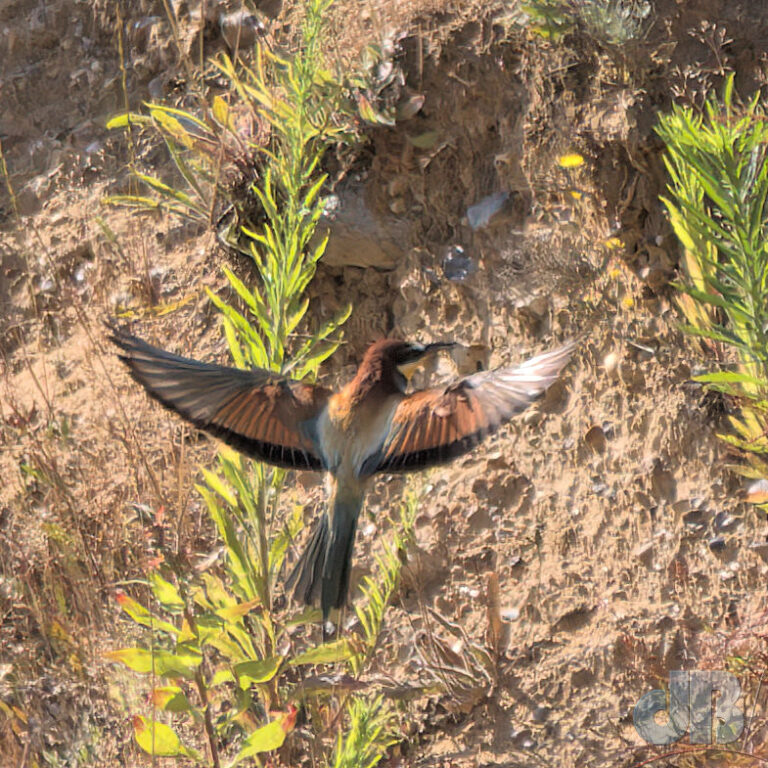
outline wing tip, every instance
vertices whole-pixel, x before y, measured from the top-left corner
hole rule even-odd
[[[542,368],[546,373],[542,371],[542,375],[557,377],[569,362],[580,341],[580,337],[576,337],[567,341],[558,347],[530,358],[519,366],[519,369],[536,368]]]
[[[103,322],[108,332],[107,339],[121,349],[129,354],[134,351],[142,344],[146,343],[128,331],[126,326],[120,327],[113,318],[106,318]],[[126,363],[130,360],[123,355],[117,356]]]

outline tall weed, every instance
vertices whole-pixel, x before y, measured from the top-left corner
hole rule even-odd
[[[401,565],[390,546],[378,563],[379,572],[364,588],[365,608],[359,610],[363,631],[322,644],[303,626],[319,619],[319,611],[305,608],[293,613],[276,600],[277,581],[290,543],[304,523],[301,507],[283,515],[282,491],[286,473],[222,448],[216,470],[202,469],[203,481],[197,486],[223,544],[225,567],[216,570],[211,562],[196,572],[170,557],[147,577],[157,608],[152,611],[124,593],[117,599],[123,611],[146,632],[147,646],[114,650],[108,658],[152,679],[151,712],[134,718],[134,735],[139,746],[151,755],[184,757],[202,765],[233,765],[283,747],[283,762],[291,762],[286,738],[304,711],[318,736],[332,737],[327,725],[350,723],[334,738],[318,739],[315,760],[347,766],[350,744],[373,766],[392,741],[391,709],[375,696],[343,693],[335,685],[306,685],[303,670],[320,665],[339,665],[358,677],[369,665],[388,603],[397,584]],[[289,58],[259,46],[251,66],[222,55],[213,63],[232,86],[232,104],[216,96],[205,119],[162,105],[148,105],[149,115],[125,114],[112,121],[112,126],[152,125],[159,130],[183,182],[178,189],[145,172],[138,175],[150,195],[113,197],[108,201],[140,208],[160,208],[185,218],[210,222],[221,185],[223,158],[228,150],[255,161],[247,200],[232,198],[233,210],[225,240],[253,258],[258,276],[257,285],[248,286],[227,268],[225,274],[240,303],[237,307],[211,292],[209,297],[220,311],[229,348],[236,366],[265,368],[301,379],[314,379],[321,364],[337,349],[351,305],[298,340],[294,332],[306,322],[309,302],[306,292],[327,244],[313,235],[324,208],[322,158],[327,148],[349,139],[347,119],[337,117],[342,92],[323,64],[323,20],[332,0],[307,0],[300,52]],[[245,138],[238,130],[238,115],[246,114],[261,128]],[[207,756],[185,742],[187,732],[207,744]],[[408,536],[410,515],[404,514],[398,541]]]
[[[665,163],[670,176],[669,197],[662,198],[683,251],[679,306],[686,319],[685,331],[701,338],[713,353],[734,360],[732,368],[698,376],[697,380],[725,394],[738,405],[738,412],[729,418],[733,431],[720,437],[746,454],[747,462],[738,469],[748,476],[768,479],[768,211],[765,204],[768,193],[768,122],[758,94],[745,106],[740,105],[734,95],[732,75],[727,79],[722,101],[711,97],[702,115],[678,106],[661,118],[657,130],[666,146]]]

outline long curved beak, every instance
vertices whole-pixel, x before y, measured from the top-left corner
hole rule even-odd
[[[434,342],[436,343],[431,343],[425,346],[424,358],[428,355],[439,351],[445,349],[449,349],[453,348],[457,346],[457,342]]]

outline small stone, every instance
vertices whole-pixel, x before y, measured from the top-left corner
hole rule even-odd
[[[469,225],[472,229],[477,229],[485,227],[493,217],[497,213],[501,210],[509,196],[508,192],[500,192],[484,198],[476,204],[469,207],[466,214]]]
[[[725,511],[720,511],[715,515],[714,522],[714,526],[717,531],[726,531],[733,527],[739,521]]]
[[[653,542],[649,541],[638,546],[632,551],[632,555],[643,563],[644,565],[649,566],[653,560],[654,550]]]
[[[165,95],[166,79],[166,73],[162,73],[149,81],[148,86],[147,86],[150,97],[155,101],[159,101],[163,99]]]
[[[751,503],[756,504],[765,504],[768,500],[768,480],[764,479],[759,479],[751,484],[746,490],[746,500]]]
[[[393,178],[387,185],[387,192],[389,196],[393,198],[397,197],[401,197],[408,191],[409,185],[409,180],[407,176],[402,174]]]
[[[546,721],[551,711],[549,707],[544,706],[540,706],[533,710],[532,716],[532,720],[536,723],[542,723]]]
[[[396,120],[399,122],[411,119],[420,111],[423,106],[425,99],[424,94],[408,93],[404,93],[400,100],[396,106]]]
[[[16,204],[19,215],[28,216],[33,214],[40,210],[41,206],[41,200],[33,190],[32,185],[27,185],[19,190],[16,195]]]
[[[464,248],[459,245],[451,245],[444,249],[442,255],[442,267],[445,277],[453,281],[462,281],[472,274],[477,271],[477,265],[466,253]]]
[[[404,197],[396,197],[390,201],[389,206],[390,211],[396,215],[401,215],[405,213],[407,209],[406,203]]]
[[[602,363],[603,368],[608,376],[610,378],[614,380],[618,379],[618,370],[620,359],[618,354],[614,351],[612,351],[605,356]]]
[[[252,48],[264,30],[264,26],[259,16],[245,10],[241,10],[221,16],[220,21],[221,33],[230,50]]]
[[[541,412],[537,409],[529,409],[523,417],[523,423],[527,426],[537,426],[541,422],[542,418]]]
[[[757,540],[759,541],[754,541],[749,544],[749,549],[752,551],[757,553],[760,557],[764,559],[768,559],[768,541],[761,541]]]
[[[698,509],[694,509],[682,516],[684,525],[694,531],[701,531],[706,525],[707,514],[705,510]]]
[[[282,9],[282,0],[256,0],[255,5],[256,9],[268,18],[273,19],[279,15]]]
[[[722,570],[719,575],[722,581],[729,581],[735,578],[735,574],[733,572],[726,570]]]
[[[312,241],[313,246],[317,244],[326,236],[330,238],[322,261],[328,266],[338,267],[349,266],[387,270],[393,269],[405,259],[405,245],[408,240],[408,223],[404,220],[380,215],[369,208],[365,202],[364,185],[351,184],[342,191],[338,191],[331,205],[327,206]]]
[[[533,298],[527,306],[527,308],[532,314],[538,318],[544,318],[548,312],[549,306],[548,300],[543,296],[538,296]]]
[[[710,539],[708,543],[709,549],[713,552],[721,552],[725,550],[726,546],[726,542],[725,538],[721,536],[717,536]]]
[[[594,425],[587,432],[584,437],[585,444],[595,453],[601,454],[604,453],[607,447],[607,441],[606,436],[603,430],[600,426]]]

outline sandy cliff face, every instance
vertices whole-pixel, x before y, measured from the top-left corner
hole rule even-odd
[[[443,361],[417,384],[516,361],[585,330],[589,332],[566,374],[541,403],[467,458],[421,476],[417,540],[382,640],[381,667],[403,684],[439,681],[448,691],[410,704],[411,747],[391,764],[432,766],[630,765],[654,755],[633,729],[632,709],[644,692],[664,685],[670,670],[738,666],[746,706],[756,707],[751,747],[765,742],[760,677],[768,551],[764,518],[739,502],[740,481],[724,467],[729,459],[717,437],[723,407],[689,382],[692,369],[707,363],[701,349],[680,334],[668,290],[677,248],[657,200],[665,181],[653,123],[674,98],[694,103],[731,68],[744,96],[763,82],[766,30],[760,3],[658,3],[643,38],[624,48],[597,45],[580,31],[552,43],[517,27],[509,9],[489,3],[388,2],[365,8],[339,0],[332,17],[333,54],[351,59],[366,43],[395,29],[407,85],[425,98],[420,112],[390,128],[371,128],[368,149],[339,188],[333,254],[311,287],[313,322],[327,317],[349,300],[355,305],[344,346],[327,367],[328,384],[347,378],[368,342],[386,333],[426,341],[455,338],[467,348],[453,363]],[[120,307],[129,308],[141,331],[174,350],[203,359],[224,359],[225,344],[203,288],[224,290],[223,264],[249,279],[250,265],[218,248],[213,234],[160,217],[140,219],[99,204],[105,194],[126,189],[128,153],[122,135],[104,131],[108,116],[146,100],[182,98],[184,72],[168,25],[149,2],[123,5],[10,1],[0,4],[0,139],[10,182],[0,192],[0,445],[0,702],[19,709],[0,715],[0,752],[12,766],[42,749],[95,766],[137,763],[124,720],[139,695],[128,678],[104,671],[103,650],[129,644],[129,628],[115,622],[114,587],[142,575],[156,535],[187,552],[209,552],[216,544],[193,485],[199,464],[211,462],[216,447],[149,402],[120,370],[100,323]],[[368,571],[383,522],[404,489],[403,479],[381,479],[371,494],[361,523],[353,583]],[[194,2],[180,10],[180,42],[195,62],[202,27],[206,56],[227,45],[219,18],[203,21]],[[285,500],[319,508],[324,494],[312,476],[293,479]],[[156,147],[140,145],[141,162],[166,174],[169,161]],[[559,167],[557,157],[575,150],[586,162],[570,171]],[[117,51],[120,26],[127,66],[123,73]],[[503,625],[487,618],[497,598]],[[275,23],[290,24],[289,8]]]

